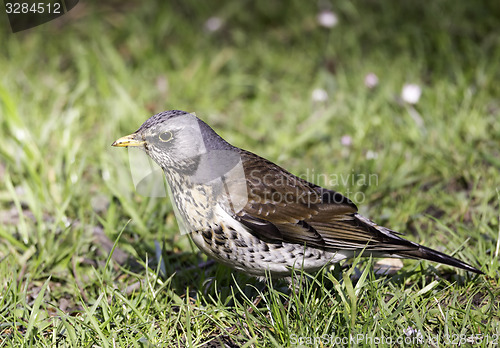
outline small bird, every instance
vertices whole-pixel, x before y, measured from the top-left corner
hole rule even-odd
[[[156,114],[143,123],[135,133],[116,140],[111,146],[141,148],[162,168],[167,180],[175,207],[177,219],[182,230],[189,233],[194,243],[209,256],[230,267],[261,279],[268,273],[274,278],[290,277],[294,268],[314,272],[329,264],[337,263],[345,259],[354,257],[360,253],[364,256],[424,259],[449,265],[480,274],[484,273],[474,267],[453,257],[402,238],[400,233],[378,225],[358,213],[356,205],[342,194],[313,184],[290,173],[276,164],[257,155],[229,144],[204,122],[192,114],[177,109]]]

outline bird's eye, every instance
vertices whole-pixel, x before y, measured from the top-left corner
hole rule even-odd
[[[167,132],[160,133],[159,136],[159,140],[163,142],[167,142],[171,140],[173,137],[172,133],[169,131],[165,131]]]

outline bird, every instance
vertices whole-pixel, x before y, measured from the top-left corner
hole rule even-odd
[[[163,170],[174,205],[174,210],[182,233],[188,233],[196,246],[210,257],[227,266],[262,280],[268,275],[274,278],[288,278],[297,268],[310,273],[359,255],[377,257],[422,259],[437,262],[482,275],[480,270],[454,257],[403,238],[401,233],[379,225],[358,213],[358,208],[350,199],[336,191],[316,185],[296,176],[269,160],[230,144],[220,136],[206,123],[193,114],[178,110],[160,112],[146,120],[136,132],[118,139],[111,145],[117,147],[137,147],[146,152]]]

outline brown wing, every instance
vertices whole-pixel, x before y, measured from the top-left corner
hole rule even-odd
[[[401,238],[399,233],[378,225],[357,213],[357,207],[349,199],[334,191],[317,186],[295,176],[276,165],[252,153],[241,150],[241,157],[246,180],[248,199],[242,209],[236,211],[234,217],[247,227],[255,236],[272,243],[291,242],[332,250],[364,250],[377,256],[394,256],[429,260],[446,264],[480,274],[481,271],[466,263],[443,253]]]
[[[271,162],[252,153],[242,150],[241,156],[247,184],[248,201],[244,208],[237,212],[235,217],[258,237],[269,242],[279,242],[283,241],[330,249],[349,249],[353,250],[366,248],[375,251],[415,249],[414,245],[398,237],[396,232],[377,226],[369,220],[360,216],[354,203],[339,193],[317,186],[297,177]]]

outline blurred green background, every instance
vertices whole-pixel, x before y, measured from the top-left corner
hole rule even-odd
[[[411,325],[426,335],[499,333],[498,273],[500,136],[500,1],[404,1],[266,1],[170,1],[142,4],[131,1],[81,1],[71,12],[54,21],[13,35],[4,14],[0,31],[0,231],[0,339],[12,345],[59,343],[70,345],[163,345],[169,342],[196,346],[222,336],[227,345],[289,346],[292,332],[308,335],[370,331],[395,336]],[[230,271],[221,266],[196,267],[206,259],[178,231],[169,199],[143,197],[135,192],[128,167],[127,151],[109,146],[116,138],[135,131],[149,116],[169,108],[194,112],[231,143],[259,154],[314,182],[321,174],[341,176],[349,181],[316,182],[349,195],[371,219],[407,234],[407,238],[455,255],[480,268],[492,278],[469,278],[465,273],[429,263],[405,262],[405,272],[391,278],[375,279],[349,300],[335,296],[329,304],[302,298],[284,303],[277,297],[248,314],[250,304],[239,298]],[[408,103],[401,92],[406,84],[416,84],[422,93],[417,103]],[[377,176],[370,184],[356,181],[358,174]],[[285,307],[291,304],[318,311],[307,314]],[[254,280],[237,278],[242,287]],[[107,256],[116,240],[113,259]],[[317,320],[307,324],[301,315]]]

